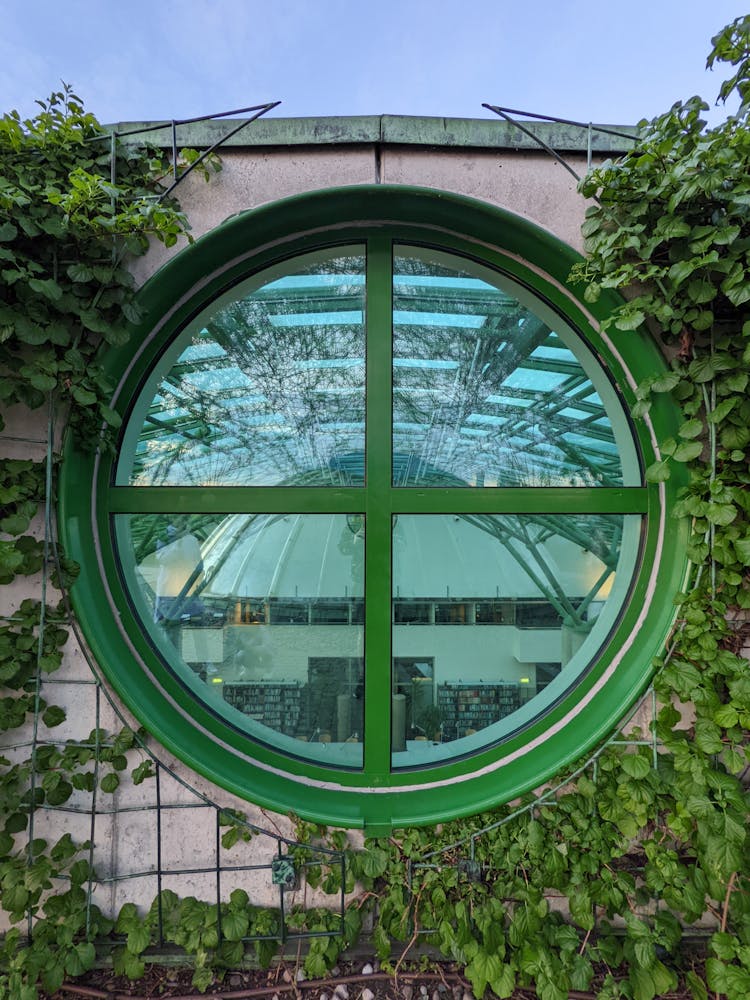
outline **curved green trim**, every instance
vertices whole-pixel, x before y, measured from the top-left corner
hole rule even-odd
[[[626,610],[598,661],[548,712],[499,745],[425,769],[388,773],[388,739],[368,751],[363,772],[337,771],[287,757],[273,748],[255,744],[192,697],[157,657],[138,624],[120,580],[109,518],[116,511],[175,510],[205,503],[188,489],[112,487],[112,459],[79,454],[68,440],[61,478],[60,521],[66,550],[85,567],[72,592],[75,608],[94,654],[114,689],[145,726],[173,753],[220,786],[264,806],[336,825],[384,827],[431,823],[488,808],[538,786],[606,736],[649,682],[652,660],[665,642],[675,616],[671,598],[685,580],[687,526],[667,516],[683,478],[676,472],[666,484],[619,490],[591,489],[575,509],[647,511],[640,569]],[[603,337],[595,326],[620,300],[608,294],[590,308],[564,282],[578,254],[545,231],[508,213],[465,197],[417,188],[370,186],[329,190],[292,198],[236,216],[176,256],[145,285],[138,297],[145,317],[126,346],[107,350],[102,364],[119,385],[113,405],[123,414],[167,341],[212,300],[251,273],[313,248],[371,240],[368,267],[382,267],[392,239],[458,252],[502,271],[544,300],[582,334],[612,374],[627,412],[635,400],[633,385],[666,366],[646,331]],[[233,489],[214,492],[221,511],[242,510],[248,501],[259,509],[314,509],[315,490]],[[646,466],[656,458],[654,441],[674,435],[679,417],[668,399],[659,395],[648,419],[633,427]],[[430,490],[431,508],[487,510],[493,508],[492,490]],[[499,490],[493,509],[528,503],[560,509],[578,490],[521,491],[511,499]],[[378,500],[356,489],[326,492],[324,510],[361,511]],[[379,540],[379,567],[373,562],[367,587],[383,587],[390,547]],[[403,510],[419,510],[419,491],[399,490]],[[377,678],[369,678],[370,726],[376,722]]]

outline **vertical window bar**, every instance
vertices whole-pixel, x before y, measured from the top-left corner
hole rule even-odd
[[[365,543],[365,593],[366,605],[364,767],[372,782],[385,781],[390,768],[391,746],[391,690],[390,679],[391,643],[391,525],[392,409],[391,386],[392,351],[392,244],[387,238],[373,238],[368,245],[367,266],[367,375],[366,468],[367,497]]]

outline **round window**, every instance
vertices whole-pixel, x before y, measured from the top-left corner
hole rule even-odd
[[[672,604],[652,597],[677,590],[684,570],[679,524],[665,520],[671,484],[647,486],[642,469],[655,458],[654,439],[669,432],[674,417],[664,405],[637,429],[627,416],[634,382],[664,365],[652,344],[639,334],[613,345],[563,283],[574,254],[548,235],[491,207],[434,191],[379,187],[325,192],[279,203],[234,218],[169,263],[141,293],[146,321],[129,346],[106,354],[124,427],[117,456],[66,454],[61,519],[70,550],[87,568],[73,595],[87,636],[112,684],[146,727],[182,759],[226,788],[267,806],[331,823],[368,826],[373,832],[477,811],[537,785],[608,732],[649,679],[650,663],[672,622]],[[83,476],[94,483],[93,504],[79,488]]]

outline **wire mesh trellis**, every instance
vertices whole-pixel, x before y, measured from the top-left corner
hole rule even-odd
[[[495,831],[527,814],[533,814],[542,808],[554,806],[560,793],[581,776],[590,771],[595,784],[600,757],[612,746],[634,747],[646,746],[651,748],[651,768],[657,770],[660,744],[657,737],[655,724],[657,705],[655,688],[652,683],[634,708],[627,712],[623,721],[611,735],[583,763],[533,799],[520,805],[505,815],[458,840],[425,853],[417,860],[409,859],[407,863],[407,879],[411,897],[411,916],[418,892],[414,887],[421,872],[455,869],[458,874],[471,881],[479,881],[488,872],[477,859],[477,844]],[[585,130],[587,135],[587,171],[591,170],[593,162],[592,133],[598,132],[628,141],[630,147],[637,139],[637,133],[551,116],[483,103],[483,107],[491,111],[530,138],[579,182],[583,179],[563,156],[534,131],[512,116],[516,115]],[[631,738],[621,735],[621,730],[646,706],[650,708],[650,739]],[[428,936],[437,932],[435,928],[416,928],[412,926],[416,936]],[[673,644],[663,660],[668,663],[673,649]]]
[[[154,798],[152,804],[102,806],[98,790],[103,751],[111,749],[111,744],[100,738],[103,698],[117,714],[94,664],[89,658],[90,678],[46,676],[38,665],[35,687],[35,709],[30,743],[9,745],[2,750],[15,751],[29,745],[33,763],[42,747],[64,745],[40,733],[40,717],[44,691],[56,685],[93,691],[96,738],[90,746],[94,752],[94,786],[89,809],[46,805],[42,809],[55,813],[82,816],[89,822],[89,856],[91,876],[87,884],[87,913],[95,902],[97,887],[148,879],[155,880],[158,898],[169,879],[207,876],[213,880],[217,905],[221,903],[228,880],[252,873],[264,873],[277,889],[283,939],[314,936],[315,932],[291,933],[286,926],[287,895],[296,885],[296,875],[311,863],[340,867],[341,890],[338,902],[343,934],[345,859],[343,852],[307,845],[243,821],[243,829],[271,845],[267,860],[256,864],[232,864],[227,861],[221,840],[223,808],[179,777],[170,767],[154,757]],[[231,136],[279,104],[275,102],[211,116],[175,121],[111,134],[113,154],[117,138],[167,127],[171,128],[174,181],[160,196],[165,197],[201,162]],[[409,863],[409,885],[413,887],[418,871],[453,866],[469,877],[476,873],[478,840],[526,812],[553,804],[562,789],[574,778],[590,769],[595,773],[599,756],[611,745],[651,746],[653,767],[657,767],[659,746],[652,728],[652,740],[623,740],[615,735],[572,774],[534,800],[462,840],[422,856],[419,861]],[[131,812],[152,814],[155,832],[153,865],[92,877],[98,862],[98,819],[124,816]],[[166,817],[194,809],[209,816],[213,831],[212,863],[192,866],[178,863],[166,848],[170,836]],[[239,123],[180,174],[177,165],[177,127],[219,117],[252,112],[253,117]],[[38,659],[41,659],[46,625],[45,611],[50,568],[59,563],[52,516],[52,474],[54,455],[54,418],[51,411],[46,445],[46,476],[44,533],[44,564],[41,589],[42,596],[38,632]],[[508,116],[523,113],[485,104],[488,109],[518,126],[565,166],[579,180],[578,174],[535,134]],[[532,117],[575,126],[609,133],[632,141],[632,135],[588,124],[536,115]],[[293,878],[279,861],[288,858],[298,847],[308,853],[309,861],[293,862]],[[162,792],[165,782],[181,789],[190,802],[167,798]],[[34,823],[41,817],[31,810],[27,863],[33,864]],[[64,594],[68,623],[77,635],[82,651],[87,655]],[[158,903],[159,944],[163,944],[163,916]],[[32,768],[32,803],[38,773]],[[655,704],[655,694],[652,687],[645,697]],[[592,145],[589,139],[587,164],[591,167]],[[151,756],[149,748],[141,741],[140,750]],[[448,863],[437,860],[448,855],[456,856]],[[264,940],[263,936],[244,940]]]
[[[42,757],[45,749],[89,751],[93,764],[91,791],[58,805],[45,802],[30,809],[26,861],[29,867],[35,862],[36,837],[49,831],[59,835],[67,827],[87,830],[89,875],[86,886],[86,919],[88,927],[98,892],[127,882],[148,881],[154,883],[157,912],[157,945],[164,945],[163,889],[178,879],[193,885],[202,877],[204,890],[212,881],[221,940],[221,904],[230,881],[235,888],[244,876],[253,875],[266,905],[270,890],[276,892],[280,922],[278,934],[248,935],[242,941],[290,940],[344,932],[346,856],[343,851],[305,843],[247,821],[202,793],[156,756],[139,735],[135,734],[135,747],[153,761],[153,796],[132,804],[114,797],[111,806],[103,804],[100,788],[105,752],[114,749],[112,739],[102,727],[104,707],[126,728],[130,724],[108,692],[78,630],[66,591],[61,591],[66,623],[76,638],[91,676],[65,676],[65,668],[49,676],[41,668],[52,569],[61,572],[60,555],[56,540],[52,504],[52,469],[54,462],[54,416],[50,408],[45,460],[46,478],[40,608],[37,629],[37,667],[34,682],[34,710],[29,738],[0,746],[0,753],[14,756],[30,750],[30,802],[38,801],[34,790],[43,779]],[[310,865],[338,869],[340,927],[324,931],[290,930],[288,894],[296,893]],[[42,717],[52,689],[66,701],[80,708],[85,691],[93,693],[93,729],[88,740],[57,739],[42,732]],[[137,818],[138,829],[144,830],[144,815],[148,815],[153,835],[143,834],[137,841],[142,848],[144,838],[151,841],[150,859],[135,851],[119,870],[106,862],[104,852],[108,830],[101,830],[107,820],[121,820],[129,814]],[[182,860],[184,845],[190,839],[188,826],[182,829],[179,850],[169,850],[170,837],[175,835],[167,816],[191,812],[191,826],[206,829],[207,823],[196,824],[195,812],[207,815],[213,830],[210,850],[200,850],[209,859],[192,865]],[[251,863],[232,863],[222,842],[222,828],[233,824],[241,831],[240,840],[250,841]],[[32,933],[34,916],[30,908],[27,915],[27,932]],[[40,440],[15,438],[18,443],[39,446]],[[164,792],[165,778],[171,787],[169,797]],[[4,620],[9,623],[21,620],[11,615]]]
[[[36,624],[36,670],[33,682],[34,712],[25,738],[0,747],[0,752],[18,760],[27,751],[30,767],[27,867],[33,866],[43,833],[59,835],[70,830],[87,833],[86,928],[90,927],[93,910],[104,889],[116,901],[122,885],[138,883],[154,886],[158,946],[164,946],[163,890],[173,884],[188,885],[216,899],[217,927],[221,942],[221,904],[230,890],[244,882],[261,897],[260,904],[266,906],[274,896],[279,919],[273,934],[247,934],[242,942],[283,941],[344,933],[346,852],[306,842],[248,821],[196,788],[155,755],[139,732],[132,737],[133,748],[152,762],[152,774],[129,803],[124,784],[112,796],[111,805],[104,804],[101,786],[102,772],[116,745],[103,727],[104,717],[128,730],[131,725],[109,693],[77,627],[66,589],[61,590],[64,619],[54,618],[55,627],[65,625],[75,637],[85,664],[83,674],[69,662],[50,675],[41,666],[47,630],[52,572],[62,578],[53,507],[56,429],[54,392],[49,394],[46,439],[6,434],[3,441],[26,452],[43,450],[45,481],[39,615]],[[116,183],[116,142],[122,137],[170,127],[172,140],[173,181],[158,197],[167,197],[183,179],[228,139],[281,103],[275,102],[206,116],[149,125],[100,137],[111,139],[111,182]],[[291,908],[306,905],[305,874],[312,866],[337,870],[340,887],[335,907],[340,926],[323,931],[301,930],[288,924]],[[45,781],[43,764],[49,753],[72,749],[83,752],[91,766],[90,790],[79,790],[57,806],[46,797],[40,805],[37,790]],[[240,114],[249,114],[181,171],[178,167],[177,139],[179,126]],[[88,738],[55,737],[44,724],[43,713],[53,690],[57,699],[75,706],[76,723],[81,728],[86,711],[94,725]],[[222,828],[235,826],[250,858],[244,864],[233,861],[223,843]],[[129,856],[122,858],[114,847],[125,820],[133,821],[124,839]],[[31,905],[27,912],[27,931],[31,935],[35,919]],[[10,625],[27,620],[11,613],[3,620]],[[172,822],[175,816],[186,817],[182,824]]]

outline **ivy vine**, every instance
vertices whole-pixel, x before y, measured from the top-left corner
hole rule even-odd
[[[750,16],[736,19],[713,39],[708,65],[733,68],[718,97],[739,97],[739,111],[717,127],[705,128],[705,102],[693,97],[641,127],[632,151],[593,169],[581,183],[581,193],[592,200],[583,229],[588,256],[571,273],[590,302],[612,287],[626,296],[607,323],[618,337],[647,324],[669,352],[670,371],[640,384],[634,418],[645,416],[655,393],[670,393],[684,416],[675,438],[660,442],[661,458],[646,473],[656,483],[669,477],[675,463],[688,464],[691,480],[673,515],[690,518],[693,577],[685,593],[675,595],[679,622],[656,671],[655,737],[612,742],[559,786],[493,812],[426,830],[408,830],[349,852],[344,886],[350,894],[343,927],[332,908],[297,908],[287,915],[292,927],[318,931],[303,957],[307,976],[322,976],[369,918],[380,961],[397,976],[412,947],[424,941],[461,967],[478,998],[488,990],[508,998],[518,986],[533,987],[541,1000],[565,1000],[573,990],[608,1000],[652,1000],[684,985],[696,999],[750,997],[750,845],[746,780],[750,763],[750,673],[745,656],[750,605],[750,76]],[[101,427],[117,425],[97,356],[100,343],[121,343],[138,311],[125,255],[143,253],[152,237],[173,244],[187,225],[177,206],[158,197],[165,166],[154,153],[116,148],[116,183],[112,183],[110,139],[67,87],[50,99],[30,122],[8,114],[0,123],[0,399],[9,404],[66,406],[73,430],[89,448],[102,446]],[[241,889],[219,905],[164,892],[145,914],[128,902],[111,919],[87,904],[88,846],[65,835],[53,844],[28,836],[35,808],[62,803],[75,792],[113,791],[121,780],[146,780],[151,762],[135,757],[137,735],[127,730],[113,734],[94,731],[86,741],[37,748],[33,760],[14,754],[0,760],[0,903],[14,926],[0,947],[0,994],[30,1000],[91,968],[101,947],[114,945],[115,970],[137,980],[157,939],[176,944],[193,957],[197,989],[244,959],[247,936],[259,936],[254,957],[264,965],[273,960],[280,913],[255,907]],[[67,635],[64,611],[29,598],[0,629],[0,729],[10,734],[36,716],[52,728],[65,717],[60,708],[40,702],[38,672],[58,669]],[[29,526],[48,493],[45,469],[29,459],[0,460],[0,583],[37,573],[47,555]],[[296,860],[311,887],[333,895],[341,890],[341,869],[313,863],[315,844],[345,848],[346,834],[299,821]],[[225,848],[240,850],[250,839],[240,816],[226,816]],[[61,562],[58,583],[70,584],[76,568]],[[704,957],[695,949],[696,927],[703,928]]]

